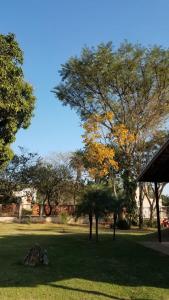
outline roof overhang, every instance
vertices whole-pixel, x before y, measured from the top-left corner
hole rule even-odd
[[[137,179],[140,182],[167,182],[165,183],[169,182],[169,138],[166,142],[160,149],[153,158],[148,164],[142,172]]]

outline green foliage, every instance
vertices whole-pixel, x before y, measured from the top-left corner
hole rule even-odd
[[[86,117],[94,112],[99,112],[104,110],[103,101],[107,108],[108,104],[112,110],[117,112],[120,119],[124,119],[124,114],[130,116],[129,120],[126,120],[131,127],[136,126],[136,122],[141,122],[138,129],[142,129],[143,122],[145,130],[145,123],[149,127],[151,123],[155,123],[151,113],[158,112],[156,119],[160,120],[169,111],[168,94],[168,84],[169,76],[168,72],[169,62],[169,51],[159,47],[145,48],[137,44],[135,45],[125,42],[115,51],[113,51],[111,43],[99,45],[96,49],[83,48],[80,58],[76,57],[70,58],[67,63],[63,65],[60,74],[63,82],[53,90],[57,96],[65,105],[69,104],[73,108],[74,108],[80,113],[82,117]],[[162,106],[166,103],[165,110]],[[161,98],[155,99],[156,95]],[[126,107],[122,105],[126,102]],[[137,104],[137,110],[134,108]],[[139,116],[139,120],[135,119]],[[133,98],[134,93],[136,97]],[[124,94],[124,100],[122,97]]]
[[[63,105],[68,105],[78,112],[83,122],[89,119],[94,114],[102,115],[108,112],[112,112],[114,117],[111,121],[102,123],[105,128],[106,135],[105,136],[107,144],[115,149],[115,159],[119,165],[119,171],[118,176],[121,175],[126,196],[132,201],[136,187],[135,180],[143,167],[168,136],[168,132],[159,128],[164,123],[169,114],[169,50],[157,46],[146,48],[138,44],[133,44],[125,42],[117,49],[113,48],[111,43],[105,44],[101,44],[96,48],[84,48],[81,53],[80,57],[72,57],[63,65],[60,72],[61,78],[61,83],[55,87],[53,92]],[[114,128],[119,125],[125,127],[134,138],[134,143],[133,141],[122,144],[116,142],[113,138]]]
[[[17,132],[20,128],[26,128],[29,126],[32,114],[34,108],[35,98],[33,95],[33,91],[32,86],[27,83],[24,79],[22,68],[23,58],[23,54],[13,34],[3,35],[1,33],[0,38],[0,168],[6,165],[7,161],[11,159],[13,154],[10,148],[10,144],[15,141],[15,136]]]
[[[144,225],[150,228],[150,227],[153,228],[157,228],[157,221],[155,220],[152,221],[154,222],[150,222],[150,220],[144,220]]]
[[[81,191],[83,188],[84,184],[84,180],[83,175],[85,170],[84,161],[84,151],[82,150],[78,150],[74,152],[72,152],[69,163],[70,170],[74,171],[73,172],[73,176],[74,180],[72,181],[73,199],[74,205],[76,205],[76,204],[79,199]]]
[[[118,228],[122,230],[126,230],[130,229],[130,225],[128,221],[124,219],[125,220],[118,220],[117,225]]]
[[[31,210],[23,208],[22,210],[22,214],[23,218],[25,216],[31,216],[32,214],[32,210],[30,209]]]
[[[93,214],[91,215],[96,215],[100,217],[113,210],[113,207],[112,194],[110,190],[101,186],[96,185],[92,185],[87,188],[86,189],[82,197],[81,201],[78,205],[77,207],[76,214],[77,216],[86,215]]]
[[[1,195],[0,202],[1,204],[5,204],[18,203],[16,204],[20,203],[21,199],[20,197],[15,197],[11,195],[11,196],[7,194],[3,195]]]
[[[66,212],[62,212],[60,215],[62,225],[63,224],[67,224],[68,218],[68,213]]]
[[[30,183],[28,179],[28,170],[35,165],[40,158],[37,153],[26,152],[21,146],[20,148],[20,152],[19,154],[15,154],[13,158],[5,169],[0,171],[0,194],[3,195],[3,202],[7,203],[12,201],[16,203],[17,199],[14,200],[13,192],[19,190],[19,191],[26,187],[30,186]]]
[[[82,173],[84,170],[84,152],[82,150],[78,150],[74,152],[73,152],[70,159],[70,163],[69,164],[72,169],[76,172],[76,182],[80,182],[82,178]]]
[[[37,191],[38,192],[38,196],[41,200],[43,204],[47,204],[48,207],[46,211],[45,210],[46,215],[50,215],[52,211],[52,204],[57,204],[62,201],[61,200],[64,194],[66,194],[71,182],[71,175],[70,171],[68,167],[64,165],[56,165],[54,166],[41,160],[39,160],[36,165],[32,166],[28,169],[26,173],[27,177],[27,182],[28,182],[30,186],[34,187]]]
[[[162,195],[161,197],[162,201],[162,205],[165,206],[169,206],[169,196],[167,195]]]

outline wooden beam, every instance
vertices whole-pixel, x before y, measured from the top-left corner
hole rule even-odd
[[[156,205],[157,220],[158,232],[158,238],[159,242],[163,241],[161,239],[161,229],[160,218],[159,203],[159,196],[157,182],[154,182],[155,187],[155,191]]]

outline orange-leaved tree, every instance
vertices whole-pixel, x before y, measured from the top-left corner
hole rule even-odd
[[[110,169],[118,170],[118,164],[115,158],[115,150],[111,144],[107,141],[109,140],[108,133],[104,126],[103,127],[103,122],[106,123],[112,120],[113,116],[114,115],[110,112],[101,115],[95,114],[91,116],[84,122],[83,126],[84,130],[83,141],[85,145],[85,151],[86,159],[88,166],[88,171],[90,176],[95,179],[96,182],[100,181],[100,179],[106,176],[110,173]]]
[[[84,130],[83,141],[84,142],[86,151],[85,151],[88,164],[88,169],[90,176],[95,178],[96,181],[106,176],[111,176],[113,172],[117,172],[120,168],[122,164],[122,162],[118,160],[117,150],[123,152],[125,147],[125,153],[130,153],[130,149],[131,145],[135,142],[135,136],[131,133],[129,131],[124,124],[115,125],[113,122],[114,117],[112,112],[108,111],[108,112],[100,114],[93,114],[84,122],[83,126]]]

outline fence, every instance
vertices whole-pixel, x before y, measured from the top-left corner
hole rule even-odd
[[[37,217],[40,216],[44,216],[46,215],[45,212],[47,213],[50,211],[50,207],[48,205],[32,204],[34,205],[28,204],[17,204],[13,203],[11,204],[0,204],[0,217],[14,217],[29,216],[33,216]],[[51,216],[57,216],[63,213],[68,213],[66,214],[71,215],[73,214],[75,210],[75,206],[73,205],[51,205]]]

